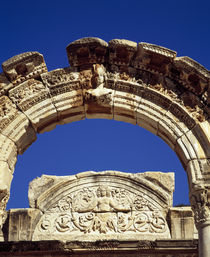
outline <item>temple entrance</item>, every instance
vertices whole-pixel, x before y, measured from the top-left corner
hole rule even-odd
[[[209,206],[209,155],[209,71],[188,57],[177,57],[175,52],[165,48],[145,43],[137,43],[125,40],[111,40],[108,45],[104,40],[93,38],[85,38],[76,41],[67,46],[67,53],[70,65],[69,67],[48,72],[42,56],[36,52],[28,52],[12,58],[2,64],[3,72],[1,76],[0,116],[1,156],[1,225],[3,225],[6,219],[5,209],[9,196],[11,182],[17,155],[23,153],[36,139],[36,134],[51,130],[58,124],[63,124],[81,120],[85,118],[101,118],[117,120],[139,125],[162,138],[174,151],[180,160],[184,169],[187,173],[191,206],[194,213],[195,223],[199,232],[199,256],[207,256],[210,251],[209,246],[205,241],[209,239],[210,231],[209,219],[210,215]]]

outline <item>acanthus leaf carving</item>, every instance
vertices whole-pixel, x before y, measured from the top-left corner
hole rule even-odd
[[[191,202],[192,209],[194,213],[194,216],[197,227],[198,226],[203,223],[210,219],[210,203],[208,197],[208,191],[204,186],[200,185],[195,185],[193,189],[192,190],[190,198]]]
[[[38,230],[43,233],[80,233],[87,234],[91,233],[102,234],[131,233],[164,234],[168,229],[168,225],[161,211],[156,209],[156,207],[141,195],[135,197],[125,189],[118,188],[102,185],[95,187],[84,188],[81,190],[67,195],[61,199],[44,214],[38,225]]]

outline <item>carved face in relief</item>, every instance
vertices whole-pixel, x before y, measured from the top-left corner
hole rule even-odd
[[[128,233],[134,236],[136,233],[141,234],[153,235],[157,234],[165,237],[169,237],[169,230],[167,226],[167,223],[161,211],[155,210],[154,206],[140,194],[136,195],[125,189],[118,187],[108,186],[104,184],[101,184],[96,186],[81,189],[68,194],[57,202],[51,209],[48,209],[39,222],[35,230],[34,239],[43,235],[45,240],[49,235],[51,239],[53,234],[55,238],[68,236],[68,238],[81,235],[88,239],[99,234],[117,235],[119,233],[126,235]]]
[[[110,190],[107,188],[109,187],[101,186],[97,189],[96,193],[97,197],[106,197],[104,196],[109,197],[111,196]]]

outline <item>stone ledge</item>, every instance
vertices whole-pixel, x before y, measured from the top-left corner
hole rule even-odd
[[[171,256],[178,253],[180,257],[186,254],[193,254],[190,256],[197,256],[198,250],[198,240],[161,240],[151,241],[147,240],[137,241],[105,240],[100,240],[93,242],[87,241],[83,242],[77,241],[71,241],[63,242],[55,240],[53,241],[36,241],[32,242],[28,241],[12,242],[8,242],[0,243],[0,252],[1,256],[19,256],[23,253],[24,257],[27,253],[31,256],[40,256],[45,253],[46,254],[52,254],[52,256],[62,256],[68,253],[75,256],[83,254],[88,254],[88,256],[92,256],[99,253],[105,253],[111,256],[115,256],[118,252],[120,257],[124,253],[129,254],[129,256],[139,256],[146,253],[151,255],[147,256],[159,256],[160,253],[162,257],[163,256]]]

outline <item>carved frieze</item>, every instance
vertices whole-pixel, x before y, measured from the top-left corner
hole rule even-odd
[[[74,72],[69,68],[65,68],[63,69],[58,69],[41,75],[44,84],[49,88],[53,103],[55,106],[58,113],[58,118],[60,123],[65,123],[77,120],[84,118],[83,94],[78,72]]]
[[[166,219],[166,215],[168,206],[162,203],[160,203],[164,199],[158,200],[155,195],[153,200],[151,194],[145,187],[152,188],[156,180],[161,179],[165,181],[165,185],[160,187],[166,195],[170,194],[168,186],[170,176],[161,176],[149,173],[142,176],[143,187],[133,184],[134,181],[126,182],[115,176],[116,172],[99,174],[93,173],[81,174],[81,178],[74,180],[63,177],[56,184],[56,177],[52,176],[54,182],[50,189],[48,185],[45,193],[43,189],[40,197],[35,192],[35,201],[44,213],[37,225],[34,232],[33,240],[58,239],[71,238],[94,239],[92,238],[109,239],[117,239],[119,236],[123,238],[135,237],[142,238],[170,238],[170,233]],[[52,198],[48,200],[42,197],[49,197],[53,192],[54,184],[57,192]],[[34,195],[32,193],[38,182],[35,181],[30,187],[30,195]],[[126,181],[129,181],[129,177],[127,177]],[[141,181],[140,177],[136,181]]]
[[[29,121],[25,115],[19,111],[14,103],[6,96],[1,96],[0,99],[0,132],[4,135],[6,136],[14,142],[18,148],[18,152],[20,153],[26,149],[36,138],[36,136],[35,132],[32,128],[29,123]]]
[[[35,233],[40,233],[45,236],[56,233],[58,236],[64,234],[91,234],[118,234],[127,233],[136,234],[136,233],[152,235],[169,236],[168,226],[163,214],[161,211],[156,209],[149,201],[145,200],[143,195],[135,195],[131,194],[126,190],[103,185],[96,187],[89,187],[74,193],[66,196],[59,200],[57,204],[50,208],[42,218],[36,228]]]
[[[34,126],[35,130],[39,131],[44,128],[46,124],[50,124],[57,120],[57,113],[55,108],[50,97],[49,90],[39,81],[34,79],[30,79],[15,87],[9,91],[9,97],[29,119]]]

